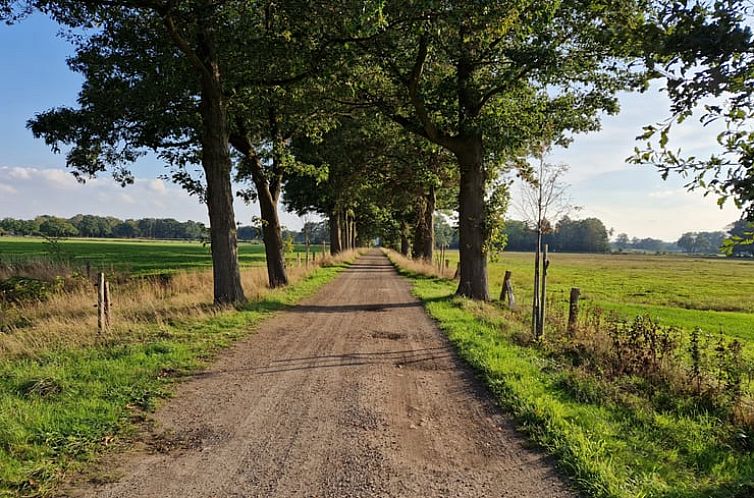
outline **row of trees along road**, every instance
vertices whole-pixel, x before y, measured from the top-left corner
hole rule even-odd
[[[232,181],[248,184],[236,193],[260,205],[270,287],[286,284],[278,204],[284,187],[288,204],[300,212],[318,211],[330,218],[333,252],[374,236],[402,240],[405,251],[411,230],[414,257],[430,256],[433,205],[459,212],[460,272],[459,295],[487,300],[487,253],[495,248],[507,192],[499,174],[516,168],[527,177],[527,157],[554,144],[567,144],[573,134],[597,130],[601,114],[618,112],[617,92],[644,89],[650,79],[669,76],[661,67],[694,67],[694,45],[704,45],[703,55],[737,60],[734,54],[747,53],[751,36],[735,8],[740,2],[685,2],[630,0],[596,0],[555,2],[501,1],[307,1],[249,2],[237,0],[0,0],[0,18],[16,23],[33,10],[43,12],[70,30],[76,53],[68,63],[85,78],[76,107],[53,109],[33,117],[28,126],[55,150],[67,147],[67,164],[82,180],[108,170],[124,185],[133,181],[130,165],[145,152],[155,153],[170,166],[170,178],[201,198],[208,207],[216,303],[244,302],[238,267]],[[717,15],[730,4],[729,15]]]

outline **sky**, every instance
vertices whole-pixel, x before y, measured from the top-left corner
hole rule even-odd
[[[207,222],[206,207],[177,186],[157,178],[166,170],[156,158],[143,158],[132,168],[137,178],[134,185],[122,188],[106,176],[80,184],[66,171],[64,155],[52,153],[42,140],[34,139],[24,123],[37,113],[59,106],[74,105],[83,79],[68,69],[64,60],[73,51],[68,43],[56,35],[58,27],[43,16],[36,15],[14,26],[0,25],[0,217],[30,218],[43,214],[70,217],[80,213],[115,216],[121,218],[164,217]],[[569,169],[565,177],[573,203],[581,208],[574,217],[598,216],[615,234],[626,233],[632,237],[677,240],[683,232],[721,230],[741,215],[731,204],[719,210],[713,197],[704,197],[701,192],[686,192],[682,178],[672,177],[664,182],[652,167],[629,165],[624,162],[638,143],[633,139],[641,133],[642,126],[660,121],[668,116],[668,100],[654,87],[647,93],[621,95],[622,112],[617,116],[604,117],[602,131],[576,137],[568,149],[555,149],[547,160],[568,165]],[[673,144],[687,152],[700,154],[714,149],[716,131],[688,121],[673,134]],[[257,205],[246,205],[239,199],[235,205],[237,221],[246,224],[259,214]],[[281,212],[282,223],[292,229],[300,228],[302,221],[296,214]],[[518,189],[513,187],[513,196],[518,196]]]

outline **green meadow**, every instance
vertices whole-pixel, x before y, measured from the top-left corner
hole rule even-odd
[[[706,332],[717,333],[722,331],[728,335],[744,339],[754,339],[754,260],[722,258],[696,258],[677,255],[617,254],[569,254],[551,253],[547,294],[552,312],[565,312],[571,287],[580,287],[583,306],[596,307],[624,318],[647,314],[664,324],[689,330],[699,326]],[[504,252],[489,264],[489,277],[491,296],[498,297],[505,270],[512,270],[512,282],[518,304],[524,308],[530,303],[533,284],[533,253]],[[450,270],[454,269],[458,258],[458,251],[449,251],[445,257],[450,260]]]
[[[553,330],[553,339],[538,345],[528,340],[528,315],[532,288],[533,254],[506,253],[490,265],[490,284],[495,299],[506,269],[511,271],[520,312],[511,312],[495,302],[487,304],[453,296],[458,282],[417,273],[411,263],[392,255],[403,274],[411,279],[414,293],[463,358],[474,369],[500,403],[512,414],[519,429],[554,457],[559,467],[586,496],[605,498],[746,498],[754,496],[754,454],[751,443],[750,378],[742,378],[743,399],[734,411],[726,404],[723,385],[696,395],[688,388],[690,376],[688,341],[680,343],[664,377],[631,373],[620,375],[605,361],[597,369],[586,366],[599,348],[589,349],[590,339],[610,348],[610,334],[567,342],[567,337]],[[754,261],[715,259],[696,259],[678,256],[552,254],[550,270],[550,313],[565,313],[569,288],[579,286],[588,307],[599,307],[628,319],[647,314],[659,319],[663,325],[674,325],[689,331],[698,326],[713,333],[721,330],[744,341],[747,363],[754,344],[754,302]],[[458,254],[450,253],[452,271]]]
[[[78,238],[61,241],[63,257],[77,265],[85,266],[88,261],[93,269],[111,269],[131,273],[148,273],[211,268],[211,259],[209,246],[197,241],[180,241],[125,239],[92,239]],[[49,257],[49,250],[44,239],[33,237],[0,237],[0,262]],[[257,243],[239,243],[239,259],[242,266],[261,266],[265,264],[264,245]],[[318,257],[322,250],[322,246],[312,246]],[[306,249],[300,245],[295,247],[295,252],[303,253]],[[289,258],[297,257],[292,253]]]

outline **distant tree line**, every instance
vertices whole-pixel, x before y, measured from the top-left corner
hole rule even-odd
[[[126,238],[173,239],[198,240],[206,237],[207,227],[202,223],[191,221],[182,222],[171,218],[162,219],[156,218],[133,219],[123,220],[113,217],[106,217],[80,214],[70,218],[64,218],[47,215],[38,216],[33,219],[27,220],[8,218],[0,219],[0,234],[24,236],[38,235],[60,237]]]
[[[626,251],[653,252],[678,252],[680,249],[676,242],[669,242],[649,237],[645,238],[629,237],[625,232],[617,235],[616,239],[612,244],[612,249],[619,252]]]
[[[610,251],[609,232],[602,221],[596,218],[588,218],[581,220],[575,220],[565,216],[553,226],[549,222],[543,239],[551,251],[568,252],[587,252],[598,253]],[[506,220],[503,232],[507,239],[505,249],[511,251],[533,251],[536,244],[536,232],[533,227],[522,221],[514,220]],[[438,247],[444,245],[450,248],[458,248],[458,232],[444,216],[436,216],[435,223],[436,243]]]
[[[565,216],[553,226],[547,223],[542,243],[548,244],[550,251],[567,252],[577,252],[600,253],[609,252],[610,248],[609,239],[609,232],[602,221],[596,218],[588,218],[577,220]],[[506,224],[505,231],[508,237],[506,249],[512,251],[532,251],[536,244],[536,233],[534,229],[522,221],[508,220]]]
[[[730,224],[727,231],[695,232],[686,232],[675,242],[668,242],[657,239],[649,238],[640,239],[635,237],[631,238],[625,233],[618,234],[612,245],[614,250],[623,251],[670,252],[682,252],[695,255],[710,255],[725,254],[729,256],[746,257],[754,257],[754,246],[751,242],[751,237],[754,230],[754,224],[742,219]]]
[[[721,253],[721,248],[728,235],[725,231],[716,231],[714,232],[688,232],[683,234],[676,243],[679,248],[684,252],[688,254],[717,254]]]
[[[29,220],[17,219],[8,217],[0,220],[0,235],[67,237],[115,238],[175,239],[190,240],[204,240],[207,235],[207,228],[203,223],[192,221],[181,222],[171,218],[151,218],[122,220],[118,218],[79,214],[71,218],[65,218],[48,215],[39,216]],[[297,244],[305,244],[307,240],[312,244],[320,244],[329,242],[329,228],[327,222],[306,222],[300,231],[283,229],[283,238]],[[262,231],[258,226],[245,225],[237,227],[237,239],[244,241],[262,241]]]

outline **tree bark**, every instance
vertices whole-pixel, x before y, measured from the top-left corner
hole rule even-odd
[[[198,44],[198,54],[206,68],[200,79],[201,97],[199,108],[202,121],[201,136],[202,152],[201,159],[206,181],[206,200],[210,224],[210,235],[213,270],[214,302],[218,304],[238,304],[246,301],[242,287],[239,267],[235,219],[231,181],[231,160],[228,146],[229,136],[226,105],[223,93],[219,67],[215,50],[213,35],[209,27],[205,26],[199,31]]]
[[[489,300],[487,273],[487,262],[484,235],[484,225],[486,212],[485,197],[486,174],[483,165],[483,148],[481,135],[472,135],[464,138],[464,142],[455,152],[460,168],[459,214],[460,283],[455,294],[479,300]]]
[[[268,274],[269,288],[275,288],[287,285],[288,281],[285,268],[284,249],[280,223],[277,208],[277,199],[278,195],[274,195],[265,185],[258,185],[257,189],[260,206],[261,217],[263,221],[263,226],[262,228]]]
[[[412,253],[413,259],[420,259],[428,262],[432,262],[435,241],[434,236],[433,216],[436,202],[436,195],[434,186],[430,186],[426,194],[422,195],[417,208],[417,216],[414,234]]]
[[[342,251],[341,240],[341,234],[340,219],[338,211],[333,210],[329,215],[330,239],[330,252],[332,256],[336,255]]]
[[[230,137],[230,141],[236,149],[244,155],[244,167],[249,170],[241,173],[250,175],[254,184],[260,206],[260,212],[262,220],[262,234],[265,250],[269,288],[275,288],[287,285],[288,281],[285,266],[284,249],[280,224],[277,207],[279,199],[282,177],[273,164],[273,172],[268,174],[264,169],[248,135],[239,133]]]
[[[401,242],[400,251],[402,255],[407,256],[409,255],[410,246],[408,237],[405,233],[401,233]]]
[[[537,237],[535,250],[534,273],[532,309],[532,333],[534,338],[537,339],[540,326],[539,322],[540,316],[540,293],[539,289],[540,281],[540,257],[542,240],[541,225],[541,221],[538,221]]]
[[[347,251],[347,245],[345,225],[345,217],[343,212],[340,208],[336,213],[337,217],[338,237],[340,244],[341,251]]]

